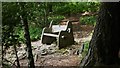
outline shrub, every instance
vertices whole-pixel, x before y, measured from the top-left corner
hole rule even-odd
[[[40,39],[41,34],[42,30],[42,28],[34,26],[30,25],[32,26],[29,26],[29,29],[31,41],[35,41]],[[24,30],[23,29],[19,27],[20,28],[17,28],[16,32],[18,36],[19,34],[19,39],[17,39],[21,42],[19,43],[24,43],[25,42],[24,35]]]
[[[35,41],[39,39],[40,39],[41,34],[42,30],[42,28],[33,26],[34,27],[30,26],[29,29],[31,41]]]
[[[96,23],[96,16],[85,16],[80,18],[80,23],[83,25],[95,25]]]
[[[84,49],[82,55],[84,58],[87,53],[88,53],[89,45],[89,41],[85,41],[87,42],[84,42]]]

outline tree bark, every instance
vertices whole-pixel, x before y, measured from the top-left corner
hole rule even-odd
[[[20,18],[21,16],[21,22],[23,23],[24,29],[25,34],[24,34],[26,41],[27,49],[28,57],[27,55],[28,59],[28,68],[35,68],[34,63],[33,55],[32,52],[31,41],[29,31],[28,24],[27,15],[27,11],[25,9],[25,3],[23,3],[21,4],[22,10],[22,12]]]
[[[16,46],[14,43],[14,49],[16,57],[17,64],[17,68],[20,68],[19,58],[18,58]]]
[[[120,2],[113,2],[115,3],[111,2],[110,3],[106,2],[107,3],[103,2],[105,3],[101,3],[101,5],[99,13],[97,22],[93,35],[92,39],[90,43],[90,46],[88,54],[86,56],[81,63],[81,66],[90,66],[99,65],[97,66],[106,65],[119,65],[120,63],[120,59],[118,55],[120,48],[120,41],[119,37],[120,33],[120,9],[119,11],[120,7]]]
[[[24,17],[23,20],[24,27],[25,35],[26,43],[27,47],[28,59],[29,60],[28,63],[28,68],[35,68],[34,63],[34,61],[32,51],[31,43],[29,31],[28,26],[27,17]]]
[[[1,58],[0,59],[1,59],[0,63],[0,67],[2,68],[3,66],[3,55],[4,57],[3,52],[3,42],[1,45]],[[0,40],[0,42],[1,42],[1,41]]]
[[[0,68],[4,67],[3,66],[3,49],[2,36],[2,23],[0,23],[0,44],[1,42],[0,47]],[[2,11],[1,9],[0,11],[0,22],[2,22],[2,18],[1,20],[2,16]],[[2,2],[0,2],[0,8],[2,9]]]

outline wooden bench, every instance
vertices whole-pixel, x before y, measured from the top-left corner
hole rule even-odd
[[[52,20],[49,26],[50,27],[47,27],[43,28],[43,30],[41,36],[41,42],[42,44],[46,44],[50,45],[52,43],[56,41],[58,46],[59,46],[60,49],[69,45],[70,45],[74,44],[74,40],[72,28],[72,22],[68,21],[66,21],[66,25],[52,25],[53,21]]]

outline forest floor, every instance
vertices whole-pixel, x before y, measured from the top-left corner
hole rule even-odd
[[[36,42],[31,42],[33,51],[34,58],[35,64],[35,66],[79,66],[80,62],[81,58],[82,60],[82,55],[80,54],[78,54],[78,52],[83,44],[84,43],[87,41],[90,41],[92,36],[91,34],[94,28],[93,26],[87,25],[80,25],[80,23],[79,22],[75,22],[71,24],[73,24],[73,29],[74,39],[76,43],[75,44],[65,48],[59,50],[57,46],[55,45],[57,44],[45,45],[41,44],[41,40],[35,41]],[[20,65],[23,66],[27,66],[27,64],[28,62],[26,53],[25,48],[26,46],[25,45],[21,45],[21,47],[17,47],[18,52],[18,56],[20,60]],[[7,52],[8,54],[5,56],[8,60],[13,62],[14,61],[15,61],[15,55],[11,55],[14,54],[14,52],[12,53],[11,54],[10,50],[15,51],[12,49],[8,49]],[[41,51],[41,50],[44,51],[44,55]],[[12,57],[14,56],[14,58],[10,58]],[[16,64],[15,62],[13,63]]]

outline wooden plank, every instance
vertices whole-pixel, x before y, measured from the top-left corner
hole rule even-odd
[[[47,33],[42,34],[44,35],[54,37],[59,37],[59,35]]]
[[[67,29],[67,25],[52,25],[52,32],[56,32],[65,31]]]

